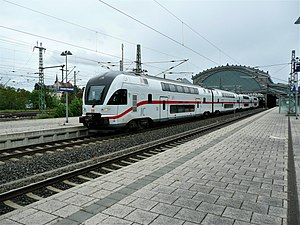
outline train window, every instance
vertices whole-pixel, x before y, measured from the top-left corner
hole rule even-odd
[[[195,111],[195,105],[171,105],[170,108],[170,113],[173,114],[178,113],[193,112]]]
[[[120,89],[116,91],[115,92],[110,98],[107,104],[110,105],[127,105],[127,90],[125,89]]]
[[[164,91],[170,91],[170,87],[169,84],[165,83],[161,83],[162,89]]]
[[[137,95],[132,95],[133,111],[133,112],[137,112]]]
[[[207,102],[206,101],[206,98],[203,98],[203,103]]]
[[[166,110],[166,102],[167,101],[163,100],[163,110]]]
[[[230,93],[222,93],[222,97],[233,98],[235,97],[234,94]]]
[[[152,103],[152,94],[148,94],[148,103]]]
[[[199,108],[199,102],[197,100],[197,108]]]
[[[148,80],[144,78],[143,77],[144,84],[148,84]]]
[[[186,93],[190,93],[189,87],[185,87],[184,85],[183,89],[184,87],[184,92]]]
[[[233,108],[235,106],[232,104],[224,104],[224,108]]]
[[[169,84],[170,91],[172,92],[176,92],[176,88],[174,84]]]
[[[177,90],[179,93],[183,93],[184,91],[182,86],[178,85],[177,86]]]

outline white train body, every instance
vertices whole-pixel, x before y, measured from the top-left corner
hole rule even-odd
[[[168,121],[188,117],[192,117],[241,109],[255,107],[251,100],[255,101],[249,96],[236,94],[231,92],[220,90],[210,90],[195,85],[143,75],[137,75],[133,73],[117,72],[108,72],[100,76],[95,77],[89,80],[84,91],[83,98],[83,114],[80,118],[80,122],[89,128],[104,129],[114,129],[126,127],[131,128],[146,127],[155,122]]]

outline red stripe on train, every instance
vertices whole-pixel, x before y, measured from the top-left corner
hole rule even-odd
[[[148,103],[147,99],[146,101],[142,101],[138,103],[137,102],[137,107],[139,107],[143,105],[150,104],[155,105],[159,105],[164,103],[167,104],[198,104],[196,103],[203,104],[212,104],[212,102],[204,102],[206,103],[199,101],[174,101],[170,100],[162,101],[160,100],[152,101],[152,103]],[[118,119],[129,113],[129,112],[133,110],[133,107],[131,107],[129,108],[120,114],[119,115],[111,116],[107,117],[110,119]],[[238,104],[240,103],[232,102],[214,102],[214,104]],[[241,102],[240,104],[242,104]]]

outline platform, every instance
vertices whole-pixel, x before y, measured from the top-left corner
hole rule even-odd
[[[79,117],[70,117],[67,124],[66,122],[66,118],[35,119],[26,120],[22,120],[8,121],[0,122],[0,150],[9,148],[18,147],[36,144],[49,142],[85,136],[89,133],[86,127],[79,123]]]
[[[11,134],[15,133],[32,132],[39,131],[49,129],[53,129],[69,127],[74,127],[81,126],[83,125],[79,123],[79,118],[77,117],[72,117],[68,118],[68,123],[66,123],[66,118],[60,118],[38,119],[32,119],[22,120],[6,121],[0,122],[0,135]]]
[[[0,217],[0,224],[40,224],[83,224],[87,225],[98,224],[133,224],[169,225],[182,224],[186,225],[199,224],[245,225],[250,224],[288,224],[288,182],[287,178],[288,152],[288,117],[278,113],[278,107],[243,120],[149,158],[60,193],[49,198],[4,215]],[[291,118],[293,142],[295,157],[296,173],[299,182],[300,170],[300,125],[299,120]]]

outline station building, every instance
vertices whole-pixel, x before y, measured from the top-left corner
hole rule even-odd
[[[192,78],[194,84],[199,85],[206,88],[217,89],[225,90],[230,91],[237,93],[246,94],[256,96],[260,99],[260,106],[269,108],[274,107],[278,104],[278,100],[284,98],[288,95],[289,91],[288,85],[284,84],[276,84],[272,81],[271,77],[268,72],[265,72],[256,68],[238,65],[227,65],[225,66],[221,66],[202,71],[194,76]]]

